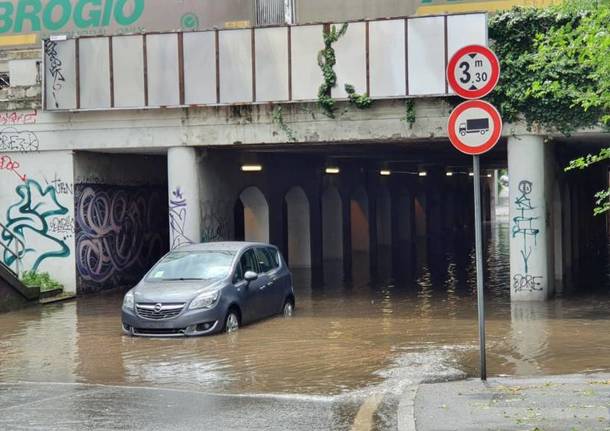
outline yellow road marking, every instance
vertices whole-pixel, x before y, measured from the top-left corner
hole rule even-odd
[[[351,431],[369,431],[373,429],[373,418],[374,414],[377,409],[383,398],[383,394],[376,394],[366,399],[359,409],[355,418],[352,426]]]

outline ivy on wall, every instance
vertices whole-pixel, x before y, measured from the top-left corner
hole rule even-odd
[[[489,33],[493,43],[493,48],[500,59],[502,72],[500,84],[490,99],[498,106],[507,122],[524,118],[530,126],[535,124],[567,134],[579,128],[610,127],[610,0],[568,0],[561,5],[544,10],[532,9],[515,9],[495,16],[490,20]],[[591,165],[610,160],[610,148],[605,148],[595,155],[589,155],[572,160],[565,170],[585,169]],[[594,215],[610,212],[610,188],[596,193]]]
[[[294,130],[287,125],[284,120],[283,113],[283,109],[281,106],[277,106],[272,113],[272,122],[278,125],[281,130],[283,131],[290,142],[296,142],[297,140],[296,134]]]
[[[608,83],[610,76],[603,74],[601,68],[583,54],[585,46],[594,44],[607,51],[603,57],[596,56],[607,67],[610,60],[610,39],[608,15],[600,15],[600,8],[603,2],[590,1],[580,8],[569,2],[565,5],[546,9],[518,8],[491,16],[489,23],[489,33],[492,48],[500,59],[502,73],[499,84],[488,99],[499,108],[506,122],[525,120],[529,126],[535,125],[567,134],[579,128],[597,126],[609,120],[607,113],[610,105],[602,103],[595,95],[601,96]],[[590,35],[592,23],[597,23],[602,32],[596,35]],[[586,99],[583,95],[593,96]]]
[[[331,89],[336,86],[337,80],[337,76],[334,67],[336,63],[336,55],[333,45],[342,37],[346,34],[349,25],[345,23],[337,30],[337,26],[333,25],[323,32],[324,48],[318,53],[318,64],[322,72],[324,82],[320,85],[318,93],[318,102],[322,109],[324,114],[330,118],[335,118],[335,101],[331,95]],[[366,109],[372,105],[372,101],[368,95],[356,93],[354,86],[349,84],[345,84],[345,90],[348,95],[350,103],[361,109]]]

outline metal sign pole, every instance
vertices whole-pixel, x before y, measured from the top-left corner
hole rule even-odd
[[[476,261],[477,293],[478,314],[479,326],[480,354],[480,366],[481,380],[485,381],[487,377],[486,368],[485,331],[485,318],[483,284],[483,267],[482,242],[481,198],[480,177],[480,171],[479,156],[474,154],[473,159],[474,199],[475,223],[475,239]]]

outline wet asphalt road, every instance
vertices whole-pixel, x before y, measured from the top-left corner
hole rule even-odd
[[[76,384],[11,383],[0,385],[0,429],[7,430],[188,430],[224,431],[229,430],[274,430],[278,431],[349,430],[360,404],[354,400],[347,400],[336,397],[251,395],[241,396],[219,394],[215,395],[191,391],[150,388]]]

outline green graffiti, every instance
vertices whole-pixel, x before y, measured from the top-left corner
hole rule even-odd
[[[25,183],[16,187],[16,194],[21,200],[8,208],[6,225],[25,245],[25,249],[20,251],[20,259],[29,254],[35,255],[35,261],[30,270],[36,272],[43,260],[54,257],[66,257],[70,255],[70,250],[65,242],[50,235],[49,224],[51,218],[67,214],[69,210],[58,202],[55,189],[52,184],[43,189],[38,182],[28,179]],[[2,239],[10,250],[14,250],[14,237],[7,232],[3,230]],[[16,258],[5,250],[4,255],[4,262],[8,267],[15,263]]]
[[[185,13],[181,18],[181,29],[184,30],[197,30],[199,27],[199,20],[198,16],[194,13]]]
[[[58,31],[73,25],[77,30],[81,30],[93,27],[102,27],[111,25],[113,21],[120,26],[130,26],[137,22],[143,15],[146,0],[50,0],[43,3],[43,0],[19,0],[18,2],[0,1],[0,33],[17,32]]]

